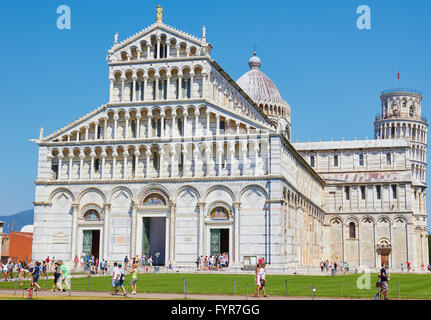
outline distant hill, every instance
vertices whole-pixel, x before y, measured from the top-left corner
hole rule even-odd
[[[28,210],[22,211],[12,215],[2,216],[0,216],[0,221],[6,222],[5,223],[3,232],[9,234],[11,230],[12,231],[20,231],[23,226],[28,225],[32,225],[34,220],[34,213],[33,209]]]

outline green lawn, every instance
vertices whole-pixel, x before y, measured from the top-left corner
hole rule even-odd
[[[138,292],[155,293],[184,293],[184,279],[187,279],[187,294],[234,294],[234,278],[235,280],[236,294],[245,295],[247,283],[249,287],[248,294],[252,294],[255,289],[254,280],[254,275],[212,274],[189,274],[172,273],[168,274],[140,274],[138,278]],[[359,290],[356,285],[359,274],[338,276],[313,276],[291,275],[287,276],[275,275],[267,275],[267,294],[277,296],[286,295],[285,284],[287,279],[287,295],[292,296],[311,296],[311,285],[316,288],[315,296],[336,297],[341,297],[341,280],[343,284],[343,297],[358,297],[371,298],[377,291],[375,284],[377,280],[377,274],[371,274],[370,289]],[[391,274],[389,298],[398,298],[398,282],[400,285],[400,298],[423,299],[431,299],[431,273],[429,274]],[[90,291],[112,291],[110,277],[90,277]],[[72,290],[84,291],[88,289],[88,278],[72,278]],[[15,282],[0,282],[0,288],[14,288]],[[45,280],[45,290],[52,287],[52,279]],[[130,282],[131,277],[129,273],[125,278]],[[29,287],[29,281],[25,281],[25,287]],[[38,285],[43,286],[42,278]],[[18,281],[18,291],[20,286]]]

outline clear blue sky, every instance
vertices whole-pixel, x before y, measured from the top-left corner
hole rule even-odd
[[[58,0],[3,2],[0,10],[1,72],[0,83],[1,123],[0,130],[2,153],[0,160],[0,214],[10,214],[33,207],[37,160],[37,147],[26,139],[38,138],[39,126],[44,125],[45,133],[49,133],[107,102],[109,85],[105,51],[112,46],[114,33],[119,32],[119,41],[154,23],[157,3],[164,7],[163,19],[165,23],[200,37],[202,25],[206,25],[208,41],[214,46],[212,56],[236,80],[249,69],[247,63],[255,43],[262,62],[261,69],[276,83],[283,97],[292,106],[292,121],[293,141],[365,138],[373,138],[373,118],[380,110],[379,94],[381,90],[397,87],[396,73],[400,67],[402,86],[419,89],[424,93],[423,114],[427,116],[431,97],[431,40],[430,0],[395,1],[373,0],[305,1],[301,0],[277,1],[205,1],[199,0],[177,1],[97,1],[67,0]],[[67,4],[71,9],[71,30],[59,30],[56,26],[58,5]],[[358,30],[356,7],[365,4],[371,7],[371,30]]]

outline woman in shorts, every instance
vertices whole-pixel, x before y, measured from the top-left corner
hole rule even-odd
[[[138,264],[136,261],[132,266],[131,268],[132,278],[130,285],[130,286],[132,290],[131,294],[136,294],[136,286],[138,278],[137,276],[138,274],[137,270]]]
[[[255,274],[255,283],[257,287],[255,292],[254,292],[253,296],[259,297],[259,292],[261,288],[260,276],[259,272],[260,268],[260,264],[257,264]]]

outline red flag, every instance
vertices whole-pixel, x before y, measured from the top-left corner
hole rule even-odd
[[[400,72],[398,70],[397,77],[399,81],[400,79]]]

